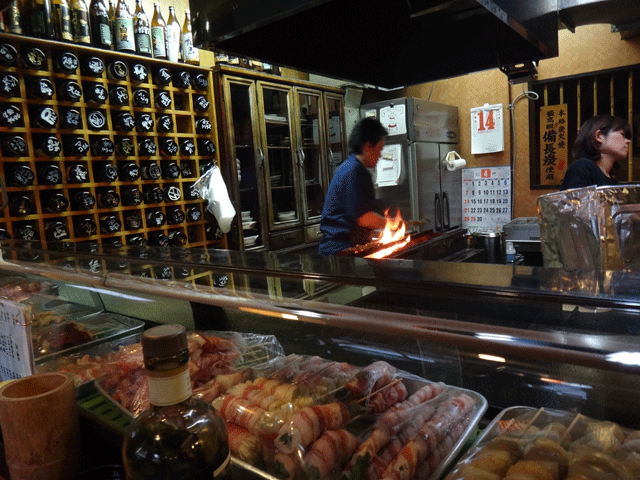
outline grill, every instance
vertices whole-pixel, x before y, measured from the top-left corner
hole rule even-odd
[[[384,258],[418,260],[476,261],[486,261],[486,255],[482,250],[467,248],[466,229],[462,228],[458,228],[443,232],[428,231],[417,233],[410,233],[411,239],[407,245]],[[381,244],[373,242],[348,248],[338,253],[339,256],[346,256],[365,257],[394,245],[403,243],[404,239],[390,244]]]

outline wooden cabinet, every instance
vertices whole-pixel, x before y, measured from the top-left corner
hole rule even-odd
[[[0,122],[0,143],[7,144],[13,138],[23,146],[21,152],[13,153],[3,146],[0,174],[5,181],[10,207],[0,212],[0,227],[5,237],[40,242],[43,249],[56,249],[74,244],[90,247],[151,244],[209,248],[227,248],[226,238],[192,187],[202,172],[217,160],[217,130],[215,122],[212,73],[208,69],[65,43],[0,34],[1,51],[15,51],[17,59],[1,61],[0,110],[10,106],[16,112],[16,123]],[[17,169],[30,175],[16,180]]]
[[[227,159],[226,178],[232,200],[238,213],[234,227],[229,235],[229,246],[233,249],[299,250],[312,247],[320,241],[319,225],[325,196],[334,167],[346,156],[343,90],[228,66],[219,66],[213,69],[219,103],[218,117],[219,121],[222,157]]]

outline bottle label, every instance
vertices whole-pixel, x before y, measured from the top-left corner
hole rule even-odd
[[[166,57],[166,49],[164,35],[164,28],[160,26],[155,27],[151,27],[151,31],[153,54],[154,57]]]
[[[131,18],[124,18],[120,17],[115,19],[114,26],[115,42],[116,50],[123,51],[135,51],[135,46],[133,32],[133,22]]]
[[[59,22],[58,28],[61,39],[69,42],[73,41],[73,36],[71,28],[71,17],[69,8],[65,5],[59,4],[55,4],[54,7],[56,11],[55,16]]]
[[[87,118],[90,126],[94,129],[98,130],[103,128],[106,123],[106,119],[103,113],[99,111],[93,111],[88,114]]]
[[[3,110],[1,115],[0,122],[11,127],[18,125],[22,121],[22,116],[20,111],[16,106],[10,106]]]
[[[151,40],[150,35],[148,29],[144,29],[148,31],[137,33],[135,35],[136,53],[143,55],[149,55],[152,53]]]
[[[15,92],[16,93],[19,88],[19,84],[17,78],[12,75],[4,75],[0,82],[0,91],[7,95],[11,95]]]
[[[182,45],[183,58],[185,62],[198,60],[198,56],[196,54],[197,50],[194,48],[193,41],[193,36],[191,32],[181,34],[181,47]]]
[[[71,18],[72,30],[74,34],[73,39],[74,42],[79,43],[90,44],[90,29],[89,25],[88,12],[87,10],[73,9],[71,14]]]
[[[45,16],[43,11],[38,9],[39,10],[33,10],[31,13],[32,31],[34,35],[38,36],[46,34],[45,25]]]
[[[179,57],[180,41],[180,30],[178,26],[174,25],[166,25],[165,30],[165,38],[167,57],[169,61],[174,62],[178,62]]]
[[[190,398],[192,392],[189,372],[187,368],[181,368],[179,372],[173,370],[169,372],[158,372],[148,371],[149,400],[152,405],[163,406],[173,405],[184,401]]]
[[[112,39],[111,28],[110,28],[108,23],[104,23],[99,25],[99,27],[100,41],[102,45],[111,45],[112,43]]]
[[[86,65],[87,70],[96,76],[100,76],[104,72],[105,68],[104,64],[101,59],[95,57],[91,57],[88,61]],[[111,35],[109,32],[109,37]]]

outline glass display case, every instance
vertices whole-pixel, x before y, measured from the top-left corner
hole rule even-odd
[[[155,323],[180,321],[191,328],[275,335],[287,353],[303,353],[362,366],[380,359],[424,378],[477,391],[489,401],[488,418],[503,408],[518,405],[575,411],[599,419],[615,421],[630,428],[640,428],[640,421],[635,410],[640,398],[637,386],[640,376],[639,273],[620,271],[570,271],[515,265],[434,262],[413,260],[373,260],[345,257],[321,257],[289,253],[158,249],[154,247],[130,247],[109,251],[43,251],[9,241],[2,244],[3,262],[0,266],[2,276],[21,275],[31,279],[43,278],[64,286],[66,290],[91,291],[99,295],[107,311]],[[189,278],[162,280],[140,276],[139,271],[162,267],[189,270]],[[201,275],[227,278],[222,288],[198,280]],[[87,260],[93,260],[93,270],[87,268]]]
[[[215,77],[219,95],[225,99],[220,106],[220,135],[224,140],[224,156],[231,159],[227,173],[232,198],[241,214],[231,235],[233,248],[241,250],[298,250],[317,245],[321,237],[319,225],[325,195],[333,168],[345,155],[344,128],[344,97],[342,91],[303,81],[295,81],[230,67],[217,67]]]

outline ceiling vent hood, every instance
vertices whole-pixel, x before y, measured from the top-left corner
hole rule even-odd
[[[190,8],[199,22],[195,27],[194,37],[201,48],[213,49],[325,76],[386,88],[397,88],[494,68],[502,68],[506,73],[527,64],[558,55],[558,33],[557,0],[262,0],[190,0]]]

